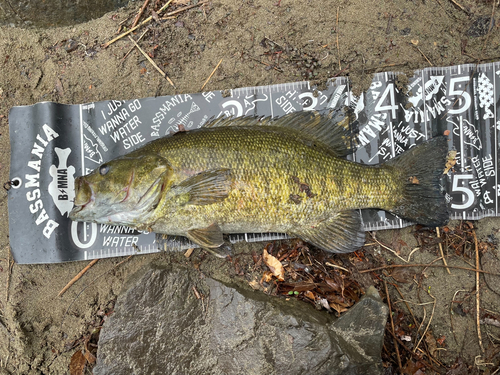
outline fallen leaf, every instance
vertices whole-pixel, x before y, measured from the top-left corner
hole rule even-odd
[[[340,313],[339,314],[348,310],[347,308],[343,307],[338,304],[331,302],[330,301],[329,306],[338,312],[336,313]]]
[[[315,299],[315,298],[314,294],[310,291],[305,291],[304,294],[305,297],[310,299],[314,301]]]
[[[457,151],[455,150],[451,150],[450,152],[449,150],[447,157],[444,172],[443,170],[443,174],[447,174],[455,165],[456,163],[456,159]]]
[[[342,289],[340,284],[336,281],[329,277],[325,277],[324,279],[329,288],[331,288],[332,291],[335,291],[340,292],[341,290]]]
[[[268,282],[272,280],[273,274],[273,273],[269,271],[265,271],[262,277],[261,282],[261,283],[264,282],[268,283]]]
[[[87,360],[82,352],[82,350],[77,350],[72,356],[70,362],[69,369],[70,371],[70,375],[82,375],[84,372],[85,367]]]
[[[264,249],[263,252],[263,258],[264,262],[268,267],[274,276],[276,276],[279,281],[284,281],[284,269],[281,263],[278,259],[268,253],[266,249]]]
[[[410,269],[404,268],[396,268],[391,272],[390,276],[395,280],[398,282],[403,283],[407,283],[411,282],[412,279],[415,274],[415,272]]]
[[[465,375],[470,374],[470,370],[469,368],[462,358],[458,357],[457,359],[456,357],[455,363],[450,366],[449,369],[446,374],[449,375]]]
[[[405,365],[403,369],[403,373],[406,374],[410,374],[414,375],[422,373],[421,368],[426,367],[423,363],[419,361],[415,362],[411,359],[409,359]]]
[[[256,290],[260,289],[259,287],[259,283],[255,280],[253,280],[249,282],[249,284],[252,288],[252,289]]]
[[[323,307],[329,311],[331,311],[330,305],[329,304],[327,300],[323,298],[319,299],[319,304]]]
[[[96,358],[90,351],[86,350],[84,356],[88,363],[93,364],[96,362]]]
[[[433,335],[430,331],[427,331],[426,335],[425,333],[425,340],[428,346],[429,353],[434,357],[436,356],[437,352],[437,344],[436,340]]]
[[[92,341],[92,335],[86,337],[84,344],[84,348],[83,352],[84,356],[88,363],[92,365],[95,364],[96,360],[96,358],[89,348],[89,343],[91,339]],[[99,333],[98,335],[97,333],[97,337],[96,339],[98,340]]]
[[[60,79],[58,78],[57,77],[55,84],[55,92],[60,96],[62,96],[64,93],[64,91],[62,83]]]

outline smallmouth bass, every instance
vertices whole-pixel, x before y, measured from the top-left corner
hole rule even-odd
[[[447,204],[440,188],[440,180],[445,166],[448,149],[446,137],[440,136],[431,139],[382,164],[371,166],[348,161],[344,157],[353,152],[354,135],[343,122],[336,123],[331,114],[319,114],[315,112],[298,112],[277,119],[248,117],[216,119],[201,129],[178,133],[155,140],[128,154],[105,163],[90,174],[76,178],[74,207],[70,214],[71,220],[130,226],[136,229],[187,237],[201,247],[216,248],[223,244],[223,233],[281,232],[304,240],[326,251],[342,253],[354,251],[363,245],[365,238],[359,209],[376,208],[388,211],[408,220],[428,226],[440,226],[447,222],[449,215]]]

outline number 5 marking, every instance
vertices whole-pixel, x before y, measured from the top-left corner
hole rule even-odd
[[[461,113],[469,109],[471,104],[471,97],[469,93],[461,89],[455,90],[455,84],[462,82],[468,82],[470,78],[466,76],[464,77],[455,77],[450,79],[449,86],[449,90],[448,95],[453,96],[455,95],[463,98],[465,103],[461,108],[455,109],[451,109],[447,112],[451,114],[456,114]]]
[[[468,183],[466,183],[466,186],[459,186],[459,180],[471,180],[474,178],[472,174],[464,174],[462,175],[454,175],[453,178],[452,188],[452,192],[461,192],[464,196],[463,203],[457,204],[452,203],[451,206],[452,209],[460,210],[464,210],[470,208],[474,203],[475,198],[474,193],[468,186]]]

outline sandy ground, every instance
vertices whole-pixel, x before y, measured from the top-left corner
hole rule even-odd
[[[100,46],[114,36],[120,23],[136,13],[140,5],[136,4],[84,24],[43,30],[0,27],[0,182],[8,182],[10,158],[8,112],[11,107],[45,101],[80,103],[110,99],[124,99],[197,92],[222,57],[223,62],[205,89],[216,90],[290,82],[309,78],[321,87],[329,77],[348,74],[357,93],[367,88],[374,72],[391,70],[411,74],[416,69],[431,66],[445,66],[500,59],[500,31],[497,25],[488,35],[476,36],[474,24],[478,17],[490,17],[494,8],[491,1],[460,0],[461,9],[451,1],[407,0],[296,1],[284,0],[218,0],[179,14],[177,19],[156,23],[141,45],[167,73],[175,84],[176,90],[152,68],[143,56],[134,51],[123,61],[124,56],[131,47],[131,42],[124,39],[105,49]],[[10,265],[7,204],[7,193],[2,189],[0,199],[0,373],[36,374],[45,373],[58,374],[67,373],[71,356],[81,345],[80,339],[91,332],[111,307],[127,277],[149,262],[185,261],[176,255],[162,254],[135,257],[114,268],[122,259],[101,260],[60,299],[56,293],[84,267],[83,263],[44,265]],[[401,291],[413,304],[415,314],[427,324],[433,305],[419,305],[418,298],[423,302],[436,302],[430,328],[436,337],[446,336],[444,349],[435,354],[448,367],[460,356],[471,365],[471,372],[498,368],[491,365],[474,366],[474,360],[485,360],[489,356],[480,351],[475,325],[474,274],[455,270],[449,276],[444,269],[428,269],[418,289],[411,281],[401,286]],[[411,227],[400,231],[379,233],[378,237],[391,244],[398,237],[407,245],[401,248],[401,256],[406,258],[416,244]],[[281,73],[255,60],[267,61],[269,47],[260,42],[265,37],[286,48],[281,57]],[[450,304],[457,290],[466,290],[470,309],[450,323]],[[483,308],[499,313],[498,296],[483,283]],[[479,238],[496,233],[500,220],[490,219],[477,222]],[[498,328],[488,326],[483,334],[484,345],[492,347],[500,342]],[[201,266],[223,278],[230,278],[214,259]],[[311,71],[291,60],[295,56],[305,56],[313,62],[321,62]],[[415,252],[411,262],[422,263],[433,261],[437,253]],[[387,260],[394,258],[390,252],[371,246],[369,251],[379,252]],[[75,51],[67,52],[65,48],[71,39],[80,43]],[[449,262],[468,267],[461,259],[449,254]],[[248,252],[249,246],[239,245],[236,252]],[[428,293],[410,296],[417,289]],[[394,291],[394,299],[402,298]]]

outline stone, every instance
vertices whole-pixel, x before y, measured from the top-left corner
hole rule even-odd
[[[382,365],[380,357],[388,309],[382,302],[375,289],[369,289],[360,301],[339,319],[323,311],[317,311],[311,306],[294,298],[286,299],[269,296],[241,285],[227,285],[210,278],[200,278],[199,274],[182,268],[167,267],[163,268],[151,268],[136,277],[129,283],[130,287],[119,296],[113,313],[103,326],[100,336],[95,374],[303,374],[382,374]]]

